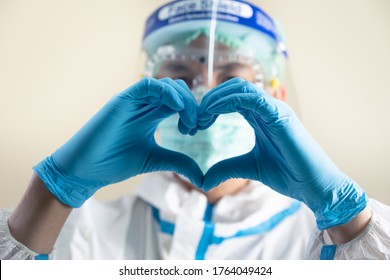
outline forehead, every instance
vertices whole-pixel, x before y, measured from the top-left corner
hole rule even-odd
[[[202,49],[208,52],[210,51],[210,47],[211,47],[217,51],[232,51],[233,49],[234,48],[228,46],[228,45],[221,42],[215,41],[211,41],[210,37],[203,35],[200,36],[193,39],[190,39],[190,43],[189,41],[187,47],[190,48]]]

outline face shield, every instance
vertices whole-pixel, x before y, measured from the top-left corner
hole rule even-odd
[[[158,78],[167,77],[184,79],[191,89],[202,86],[210,89],[232,77],[241,77],[272,93],[284,78],[286,51],[281,35],[275,22],[261,9],[249,3],[243,1],[227,0],[182,0],[169,3],[155,11],[147,20],[143,42],[144,62],[144,68],[143,75]]]
[[[231,0],[182,0],[169,3],[156,10],[147,20],[143,42],[143,76],[162,78],[167,77],[184,80],[200,103],[203,97],[209,90],[234,77],[240,77],[253,83],[271,94],[277,89],[284,78],[285,62],[287,54],[282,38],[274,21],[261,9],[245,1]],[[177,128],[178,115],[173,116],[162,122],[159,127],[160,143],[163,147],[184,153],[194,158],[204,173],[215,163],[221,160],[249,152],[254,146],[254,131],[239,113],[221,115],[209,129],[199,132],[194,136],[185,136],[180,134]]]

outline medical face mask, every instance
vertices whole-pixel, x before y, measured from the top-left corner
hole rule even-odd
[[[197,132],[194,136],[186,135],[181,134],[178,129],[178,114],[174,115],[161,122],[159,126],[159,142],[162,147],[183,153],[194,159],[204,173],[213,165],[222,160],[244,154],[252,150],[255,144],[255,137],[253,128],[248,123],[239,113],[221,114],[217,119],[213,125],[206,130]],[[202,96],[200,88],[196,91]]]

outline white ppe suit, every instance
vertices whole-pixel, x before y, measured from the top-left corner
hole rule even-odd
[[[308,259],[332,258],[337,259],[390,259],[390,207],[382,204],[374,200],[370,200],[369,205],[373,215],[369,225],[360,235],[350,242],[340,245],[324,245],[328,242],[326,232],[319,232],[316,228],[313,214],[305,205],[275,192],[261,183],[252,182],[237,194],[225,196],[214,205],[208,204],[205,195],[196,190],[189,191],[181,186],[171,173],[153,173],[137,189],[134,195],[128,196],[112,202],[100,202],[90,199],[80,208],[73,211],[63,228],[51,255],[50,259]],[[0,224],[0,259],[34,259],[38,255],[13,239],[8,230],[7,221],[10,211],[2,210]]]

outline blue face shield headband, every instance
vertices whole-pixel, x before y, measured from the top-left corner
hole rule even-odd
[[[271,17],[258,7],[248,2],[235,0],[181,0],[171,2],[161,7],[149,16],[146,22],[144,35],[143,38],[144,42],[143,46],[149,55],[154,52],[158,46],[164,45],[172,42],[172,34],[176,32],[177,39],[180,39],[180,34],[186,33],[186,31],[190,33],[201,28],[208,28],[210,31],[210,41],[213,39],[214,35],[220,28],[224,29],[233,36],[242,37],[249,33],[261,33],[266,36],[272,43],[277,51],[283,53],[287,58],[287,51],[280,31],[277,25]],[[213,47],[213,42],[209,43],[209,48]]]

